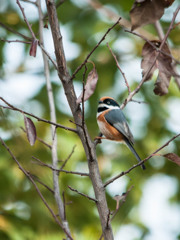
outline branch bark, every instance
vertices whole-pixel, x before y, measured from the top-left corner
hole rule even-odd
[[[60,127],[58,128],[63,128],[63,129],[71,131],[75,133],[76,133],[76,129],[67,127],[65,126],[52,121],[41,118],[31,113],[29,113],[18,108],[14,106],[5,100],[4,98],[0,97],[0,101],[1,99],[4,103],[8,105],[8,107],[0,105],[0,107],[7,109],[14,110],[12,111],[17,111],[21,113],[32,117],[38,120],[39,121],[41,121],[52,125],[56,127],[56,128]]]
[[[147,157],[143,160],[141,161],[137,164],[133,166],[129,169],[126,171],[122,172],[116,176],[109,180],[104,184],[104,188],[105,187],[116,180],[117,179],[131,172],[132,170],[141,165],[147,161],[155,155],[161,150],[170,144],[170,142],[171,142],[175,139],[180,136],[180,133],[178,134],[173,137],[163,145],[152,153],[152,154]]]
[[[75,124],[76,122],[77,131],[83,145],[86,155],[88,163],[90,176],[94,190],[95,194],[95,198],[97,199],[97,203],[96,203],[100,218],[103,234],[105,240],[113,240],[113,235],[112,230],[110,222],[107,227],[107,221],[109,212],[105,195],[104,187],[100,176],[99,169],[96,156],[96,149],[94,143],[92,142],[88,133],[86,125],[85,124],[83,128],[79,126],[81,126],[82,122],[82,112],[79,106],[76,102],[76,98],[77,99],[71,77],[67,69],[67,65],[64,52],[62,40],[62,36],[60,30],[59,23],[56,10],[55,3],[53,0],[46,0],[47,10],[53,38],[58,69],[58,74],[64,88],[65,93],[74,118]]]
[[[63,202],[61,198],[60,191],[59,176],[59,172],[55,170],[58,166],[57,145],[57,140],[56,127],[52,125],[51,126],[52,141],[51,152],[53,169],[52,171],[53,175],[54,195],[56,203],[58,207],[58,212],[63,226],[65,230],[66,228],[66,233],[67,239],[71,239],[68,237],[72,235],[71,234],[68,221],[67,222],[65,211],[64,213],[65,208]],[[50,120],[56,123],[57,122],[56,117],[56,113],[54,99],[52,87],[50,79],[50,74],[48,60],[46,54],[42,51],[43,60],[44,64],[44,70],[46,82],[47,91],[49,104],[50,114]],[[44,47],[43,26],[43,16],[41,8],[41,0],[37,0],[37,4],[39,17],[39,28],[40,42],[43,47]]]
[[[6,149],[9,153],[13,159],[17,164],[19,168],[26,176],[31,182],[34,186],[37,192],[45,205],[50,212],[53,217],[58,225],[61,227],[69,238],[69,239],[73,240],[73,239],[66,230],[59,220],[56,215],[50,207],[42,194],[35,182],[30,173],[25,170],[19,162],[12,152],[2,139],[0,136],[0,141],[2,144]]]

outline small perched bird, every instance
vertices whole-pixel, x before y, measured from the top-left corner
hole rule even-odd
[[[119,142],[125,142],[138,161],[142,161],[141,160],[139,156],[135,150],[133,146],[134,142],[133,136],[130,130],[124,115],[119,105],[113,98],[109,97],[102,97],[99,102],[97,113],[97,121],[99,128],[101,132],[105,137],[96,137],[96,139],[106,139],[113,140]],[[142,168],[142,169],[146,169],[143,163]]]

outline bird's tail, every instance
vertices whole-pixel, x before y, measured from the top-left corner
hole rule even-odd
[[[128,139],[124,139],[125,142],[131,151],[139,162],[141,161],[141,159],[137,153],[132,145],[129,141]],[[144,164],[141,165],[141,166],[144,171],[146,168]]]

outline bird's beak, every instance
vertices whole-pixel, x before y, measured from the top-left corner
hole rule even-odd
[[[99,103],[100,104],[102,104],[104,102],[100,100]]]

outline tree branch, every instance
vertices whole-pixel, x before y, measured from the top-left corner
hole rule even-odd
[[[69,174],[73,174],[83,176],[88,176],[89,178],[89,174],[87,173],[73,171],[69,171],[59,168],[61,169],[55,168],[51,165],[49,164],[47,164],[43,162],[39,159],[33,156],[31,157],[36,160],[40,166],[44,166],[49,168],[54,171],[59,172],[63,172]],[[34,163],[38,164],[35,162],[34,162]]]
[[[120,22],[121,18],[120,16],[117,21],[113,24],[113,26],[108,29],[101,39],[97,44],[91,51],[87,56],[84,61],[75,71],[72,75],[71,80],[75,78],[76,75],[87,62],[90,57],[94,51],[98,48],[100,44],[104,41],[106,37],[113,28]]]
[[[24,41],[20,40],[12,40],[2,39],[1,37],[0,41],[1,41],[9,43],[17,42],[18,43],[31,44],[31,42]]]
[[[63,163],[60,169],[61,171],[65,166],[66,164],[73,154],[76,146],[75,144],[71,152],[67,158]]]
[[[121,109],[123,109],[127,104],[140,89],[143,84],[145,81],[149,73],[153,67],[159,55],[161,50],[162,50],[163,46],[165,43],[170,33],[173,28],[173,25],[177,15],[180,9],[180,5],[176,10],[173,15],[173,17],[168,29],[162,42],[161,43],[160,48],[159,46],[159,50],[156,54],[156,58],[155,56],[153,63],[152,64],[146,72],[141,81],[134,91],[133,90],[125,100],[123,104],[121,105]]]
[[[132,93],[131,92],[130,87],[129,85],[126,77],[125,74],[120,67],[116,56],[113,52],[108,43],[107,44],[108,48],[112,55],[116,63],[116,65],[121,73],[124,79],[126,86],[128,90],[128,94]]]
[[[169,145],[169,143],[173,141],[175,139],[180,136],[180,134],[178,134],[173,137],[163,145],[159,148],[146,158],[145,159],[141,161],[137,164],[133,166],[129,169],[126,171],[122,172],[105,183],[104,186],[105,187],[116,180],[117,179],[129,173],[134,169],[139,166],[143,164],[148,160],[151,158],[158,152],[164,148]]]
[[[31,176],[32,175],[28,173],[21,165],[17,159],[14,155],[9,148],[2,139],[0,136],[0,140],[2,144],[6,149],[9,153],[13,159],[17,164],[19,168],[30,181],[31,181],[35,188],[38,194],[47,208],[50,212],[53,217],[58,225],[59,225],[70,239],[73,240],[73,239],[66,230],[65,228],[60,222],[56,215],[50,207],[40,191],[38,187],[35,182]]]
[[[58,74],[62,83],[68,102],[72,112],[77,129],[77,131],[83,145],[86,155],[88,163],[90,176],[95,194],[95,198],[99,201],[96,203],[100,218],[102,229],[103,235],[105,240],[113,240],[113,235],[111,225],[107,229],[106,226],[109,211],[108,208],[103,184],[100,176],[98,164],[96,154],[95,144],[92,142],[88,133],[86,125],[85,125],[83,130],[81,126],[82,122],[82,113],[79,104],[75,103],[77,99],[71,77],[68,71],[67,66],[63,45],[61,31],[60,33],[59,23],[56,10],[55,3],[53,0],[46,0],[47,10],[53,38],[57,63],[58,67]],[[75,73],[76,73],[80,70],[76,70]],[[84,63],[85,64],[86,60]]]
[[[83,193],[82,193],[75,189],[69,186],[68,187],[70,190],[75,192],[82,196],[83,196],[89,199],[90,200],[94,201],[95,202],[99,201],[98,200],[87,195]]]
[[[138,32],[131,31],[126,29],[125,32],[127,32],[139,37],[150,44],[156,51],[161,53],[166,56],[171,58],[172,60],[178,64],[180,64],[180,61],[179,61],[172,56],[172,55],[165,52],[156,47],[151,41],[142,35],[137,33]]]
[[[16,0],[16,2],[18,5],[21,11],[24,18],[24,20],[26,23],[30,31],[33,38],[34,39],[36,39],[36,37],[31,27],[31,26],[28,21],[26,17],[24,11],[24,7],[23,9],[19,1],[20,0]]]
[[[8,26],[1,22],[0,21],[0,26],[9,31],[27,40],[32,42],[33,39],[30,37],[26,36],[21,33],[20,33],[12,28]]]
[[[41,118],[31,113],[29,113],[18,108],[14,106],[7,102],[4,98],[0,97],[0,101],[1,100],[9,106],[9,107],[4,106],[0,105],[0,107],[5,108],[12,110],[17,111],[21,113],[32,117],[38,120],[39,121],[40,121],[53,125],[57,127],[62,128],[66,130],[71,131],[75,133],[77,133],[76,129],[70,128],[60,124],[56,123],[52,121]]]
[[[57,141],[56,126],[51,125],[52,145],[51,152],[53,169],[52,170],[53,174],[53,178],[54,194],[55,200],[58,207],[58,212],[63,225],[66,230],[67,234],[67,238],[68,240],[70,235],[71,237],[71,234],[68,221],[67,222],[65,211],[64,213],[65,207],[63,201],[61,197],[60,191],[59,176],[59,172],[55,170],[57,168],[58,164],[57,145]],[[48,60],[46,55],[43,50],[42,53],[44,65],[44,70],[46,82],[47,92],[49,105],[50,113],[50,120],[56,123],[57,122],[56,117],[56,113],[54,100],[53,91],[50,79],[50,74]],[[39,18],[39,26],[40,42],[42,47],[44,47],[43,26],[43,16],[41,8],[41,0],[37,0],[36,3],[37,3]]]

